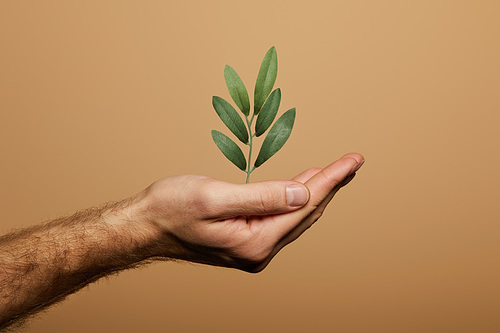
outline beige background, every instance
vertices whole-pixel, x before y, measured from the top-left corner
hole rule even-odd
[[[263,54],[275,44],[279,62],[278,86],[283,90],[282,111],[297,106],[297,123],[286,147],[252,175],[253,181],[291,177],[307,168],[325,165],[351,150],[365,154],[367,162],[355,180],[337,196],[320,222],[278,256],[264,272],[254,275],[220,268],[164,262],[97,282],[31,322],[26,330],[32,332],[436,332],[500,332],[499,124],[500,118],[500,1],[237,1],[0,1],[0,203],[0,233],[134,194],[160,177],[195,172],[234,182],[244,182],[244,174],[225,160],[209,137],[211,128],[226,131],[211,106],[211,95],[229,98],[222,75],[225,63],[234,67],[251,92]]]

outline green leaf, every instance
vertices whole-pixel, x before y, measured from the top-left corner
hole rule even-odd
[[[254,114],[258,114],[263,105],[271,91],[273,87],[276,80],[277,74],[277,55],[275,47],[273,45],[268,51],[264,57],[259,71],[255,87],[254,94]]]
[[[278,111],[281,99],[281,91],[278,87],[277,89],[273,91],[263,106],[258,116],[255,127],[255,133],[257,137],[263,134],[270,126],[274,120]]]
[[[215,110],[221,119],[224,123],[239,140],[245,144],[249,143],[248,142],[248,131],[241,118],[231,104],[222,98],[217,96],[213,96],[212,103]]]
[[[250,103],[247,91],[241,79],[234,69],[230,66],[226,64],[224,71],[224,75],[227,87],[230,94],[232,98],[235,103],[245,116],[249,116],[250,107]]]
[[[215,143],[228,160],[229,160],[240,169],[243,171],[245,171],[247,165],[246,160],[241,150],[237,144],[221,132],[214,130],[213,129],[211,133],[213,139]]]
[[[291,133],[294,123],[296,112],[295,107],[286,112],[278,119],[269,132],[264,141],[261,148],[254,165],[256,168],[260,166],[282,148],[282,147],[288,139]]]

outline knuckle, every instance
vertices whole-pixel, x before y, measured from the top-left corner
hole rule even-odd
[[[341,182],[345,177],[342,177],[337,174],[330,174],[324,170],[323,170],[318,173],[318,174],[322,176],[326,182],[332,183],[335,186]]]
[[[196,188],[189,192],[190,194],[188,199],[187,197],[187,206],[190,207],[190,210],[196,212],[195,214],[197,218],[206,217],[217,214],[218,207],[214,198],[215,193],[213,188],[210,184],[207,183],[203,184],[197,184]]]
[[[257,266],[261,264],[266,261],[271,253],[272,249],[267,245],[265,240],[261,240],[259,241],[254,239],[250,240],[241,246],[235,251],[236,256],[240,258],[244,263],[245,261],[245,266]]]
[[[311,168],[307,170],[307,173],[311,175],[316,174],[321,171],[322,171],[322,168],[321,168],[313,167],[315,168]]]
[[[263,248],[259,249],[256,249],[250,253],[249,253],[245,259],[252,263],[261,263],[265,261],[268,257],[269,255],[269,251],[266,249],[261,249]]]
[[[267,212],[271,212],[275,210],[279,205],[279,200],[269,188],[264,188],[258,192],[257,204],[263,213]]]

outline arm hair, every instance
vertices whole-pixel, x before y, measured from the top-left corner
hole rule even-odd
[[[130,205],[130,199],[119,202],[106,204],[100,207],[84,210],[71,215],[8,234],[0,237],[0,330],[14,325],[18,326],[28,317],[63,299],[68,295],[77,291],[86,285],[104,276],[149,262],[153,255],[151,249],[152,239],[150,230],[128,218],[126,212]]]

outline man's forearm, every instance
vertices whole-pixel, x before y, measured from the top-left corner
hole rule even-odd
[[[134,215],[137,204],[129,200],[83,211],[68,217],[59,219],[15,233],[0,237],[0,328],[6,327],[15,321],[64,298],[67,295],[107,274],[133,266],[155,255],[154,251],[155,231],[152,225],[138,222]]]

